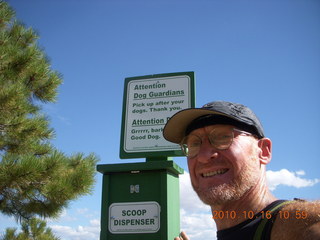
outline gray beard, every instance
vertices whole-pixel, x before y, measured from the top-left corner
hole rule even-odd
[[[198,195],[201,200],[206,204],[211,206],[215,206],[224,204],[228,202],[239,200],[247,192],[257,183],[257,177],[253,174],[252,167],[247,165],[238,177],[229,183],[225,183],[217,186],[213,186],[206,189],[197,188],[193,186],[194,190]]]

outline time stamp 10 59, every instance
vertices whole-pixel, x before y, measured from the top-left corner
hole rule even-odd
[[[271,219],[273,215],[271,211],[261,211],[257,213],[253,211],[243,211],[239,213],[235,211],[212,211],[212,219],[221,219],[219,220],[226,219],[241,219],[239,218],[248,219],[254,219],[258,218],[267,219]],[[307,212],[298,210],[294,211],[291,211],[281,210],[277,213],[277,216],[281,219],[288,219],[292,218],[297,219],[306,219],[308,216]]]

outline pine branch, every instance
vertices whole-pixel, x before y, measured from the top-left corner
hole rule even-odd
[[[56,101],[57,89],[62,82],[61,75],[57,72],[51,69],[50,62],[43,50],[37,44],[38,35],[30,28],[26,28],[23,24],[16,20],[14,12],[5,2],[0,1],[0,135],[0,210],[3,214],[14,216],[17,220],[30,219],[34,216],[51,217],[57,216],[72,200],[91,192],[94,183],[95,167],[98,158],[92,154],[88,156],[79,153],[71,156],[67,156],[53,147],[49,141],[54,137],[54,130],[50,128],[49,120],[41,111],[41,107],[36,105],[39,101],[43,103]]]

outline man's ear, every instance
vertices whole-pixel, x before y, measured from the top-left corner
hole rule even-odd
[[[268,138],[263,138],[258,141],[258,145],[259,149],[260,149],[259,154],[260,163],[266,165],[271,161],[272,155],[272,143],[270,139]]]

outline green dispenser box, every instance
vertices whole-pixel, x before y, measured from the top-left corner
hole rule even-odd
[[[179,174],[183,174],[183,169],[181,168],[172,161],[148,161],[139,163],[113,164],[98,165],[97,170],[103,174],[102,204],[101,213],[101,225],[100,240],[170,240],[179,235],[180,229],[180,208],[179,185]]]

